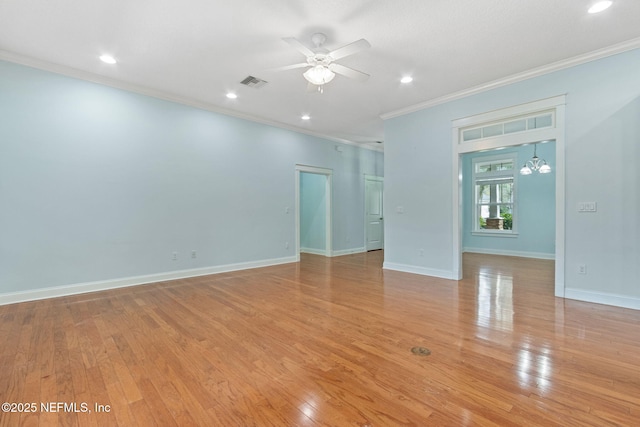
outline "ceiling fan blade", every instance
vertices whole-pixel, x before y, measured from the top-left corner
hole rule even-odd
[[[361,39],[342,47],[330,52],[329,55],[333,60],[336,60],[358,52],[367,49],[371,47],[370,43],[366,39]]]
[[[307,63],[297,63],[299,64],[295,64],[281,67],[279,67],[268,69],[271,71],[284,71],[288,70],[301,68],[310,67],[311,65]]]
[[[334,72],[353,79],[361,81],[365,81],[369,79],[369,75],[360,71],[336,63],[332,63],[329,65],[329,69]]]
[[[288,37],[281,39],[284,41],[307,57],[316,55],[314,53],[314,52],[305,46],[296,39],[292,37]]]

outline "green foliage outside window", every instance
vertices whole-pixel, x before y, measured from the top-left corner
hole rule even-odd
[[[503,218],[503,229],[508,230],[512,230],[513,228],[513,217],[511,213],[501,213],[501,217]]]

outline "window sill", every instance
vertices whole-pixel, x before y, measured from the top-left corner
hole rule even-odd
[[[519,234],[520,233],[514,232],[509,232],[489,231],[474,231],[470,233],[475,236],[492,237],[496,237],[517,238]]]

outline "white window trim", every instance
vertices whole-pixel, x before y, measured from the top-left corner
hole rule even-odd
[[[549,109],[532,113],[507,117],[501,117],[500,120],[496,120],[489,122],[482,122],[469,125],[459,129],[459,142],[463,144],[486,139],[510,135],[541,130],[555,127],[555,109]],[[464,137],[464,132],[475,130],[480,130],[482,134],[484,128],[495,126],[502,126],[502,133],[491,136],[479,136],[481,137],[466,140]],[[529,128],[528,120],[540,117],[543,116],[550,116],[551,121],[548,126],[540,127],[535,127]],[[512,132],[505,132],[505,125],[515,121],[519,121],[521,120],[525,121],[525,129]]]
[[[472,159],[472,178],[471,182],[472,188],[472,201],[471,203],[473,211],[472,218],[473,223],[471,229],[472,235],[491,237],[517,237],[518,233],[518,175],[517,173],[518,161],[516,153],[509,153],[500,155],[480,157]],[[476,165],[487,163],[495,163],[502,161],[509,161],[513,163],[513,169],[511,170],[480,173],[481,177],[504,177],[513,179],[513,200],[512,209],[513,225],[511,230],[495,230],[491,229],[487,230],[478,228],[479,223],[476,184],[477,178]]]
[[[496,230],[486,231],[482,230],[480,231],[472,231],[471,234],[476,236],[487,237],[513,238],[517,238],[519,234],[518,232],[512,232],[508,230],[499,231],[501,230]]]

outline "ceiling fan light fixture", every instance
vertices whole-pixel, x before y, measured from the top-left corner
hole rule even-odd
[[[327,67],[323,65],[316,65],[306,71],[303,75],[307,81],[315,85],[320,86],[330,82],[335,77],[335,73]]]

